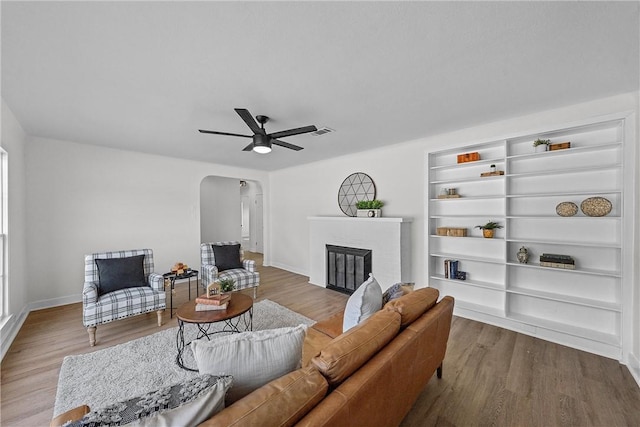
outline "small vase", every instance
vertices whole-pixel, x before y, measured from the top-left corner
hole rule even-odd
[[[517,253],[517,258],[520,263],[524,263],[524,264],[528,263],[529,254],[527,249],[523,245]]]
[[[494,229],[482,229],[484,238],[493,238],[494,236]]]

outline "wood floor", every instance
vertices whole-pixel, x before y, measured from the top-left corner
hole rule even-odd
[[[431,380],[402,424],[403,427],[428,426],[640,426],[640,390],[625,367],[615,361],[462,318],[454,318],[444,366],[444,378]],[[170,319],[167,310],[163,327],[157,327],[155,312],[97,327],[97,347],[89,348],[87,332],[81,322],[81,303],[31,312],[2,362],[0,390],[0,426],[47,426],[52,416],[59,370],[64,356],[98,350],[178,325],[175,318]],[[308,284],[306,277],[270,267],[260,267],[261,281],[258,299],[270,299],[306,316],[318,320],[342,309],[348,296]],[[186,284],[179,283],[173,306],[188,300]]]

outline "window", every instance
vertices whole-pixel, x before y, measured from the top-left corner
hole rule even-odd
[[[7,313],[7,297],[8,291],[6,283],[6,268],[8,256],[7,245],[7,231],[8,227],[7,218],[7,200],[8,196],[7,175],[7,154],[4,150],[0,149],[0,231],[0,319],[4,317]]]

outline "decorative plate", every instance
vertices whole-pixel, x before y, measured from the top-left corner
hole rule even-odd
[[[575,203],[571,202],[560,202],[556,207],[556,213],[560,216],[564,217],[568,217],[576,215],[578,211],[578,207]]]
[[[608,199],[601,197],[593,197],[586,199],[582,202],[580,207],[582,211],[585,215],[595,217],[599,217],[604,216],[610,213],[612,209],[612,203]]]

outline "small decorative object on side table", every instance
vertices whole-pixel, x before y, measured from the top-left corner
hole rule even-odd
[[[195,277],[196,293],[196,298],[198,295],[198,281],[199,271],[190,269],[186,268],[188,269],[183,269],[181,274],[173,271],[163,274],[164,280],[169,282],[170,290],[170,316],[172,319],[173,311],[173,295],[175,291],[175,284],[176,280],[183,280],[188,279],[189,296],[189,300],[191,300],[191,279]]]

